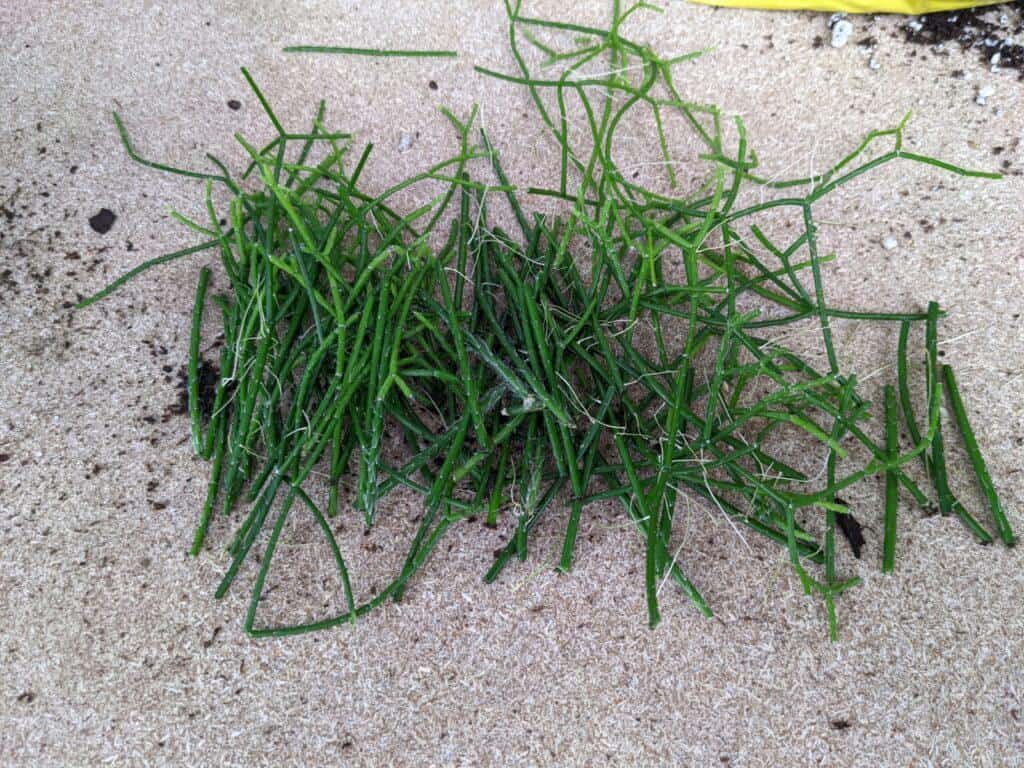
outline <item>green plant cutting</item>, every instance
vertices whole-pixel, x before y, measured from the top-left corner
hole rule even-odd
[[[900,500],[956,517],[979,542],[1015,540],[969,422],[953,369],[938,363],[939,308],[934,302],[924,311],[863,311],[830,304],[825,284],[831,255],[820,251],[814,207],[835,189],[887,163],[915,163],[964,177],[996,178],[904,149],[904,124],[873,133],[832,166],[804,179],[763,178],[740,119],[729,123],[717,107],[688,102],[674,75],[693,56],[665,57],[624,35],[624,23],[646,3],[622,10],[616,1],[608,29],[527,17],[508,4],[511,71],[476,68],[479,75],[521,85],[558,151],[558,183],[553,188],[512,186],[474,111],[462,118],[443,110],[457,140],[452,156],[381,192],[361,180],[374,148],[324,126],[322,102],[309,128],[287,130],[247,71],[242,69],[274,132],[262,147],[238,136],[250,163],[236,175],[214,156],[209,173],[150,163],[135,151],[120,115],[114,118],[128,154],[144,166],[205,181],[206,222],[177,218],[202,238],[199,243],[141,264],[80,305],[92,304],[154,266],[202,252],[219,258],[217,274],[199,269],[191,329],[188,392],[193,447],[210,465],[209,484],[190,552],[197,554],[218,521],[239,510],[242,519],[230,537],[218,598],[234,586],[243,563],[261,551],[244,628],[253,636],[289,635],[346,624],[403,593],[450,528],[478,516],[509,535],[484,576],[493,582],[515,561],[526,560],[540,521],[554,517],[563,528],[558,568],[572,569],[581,522],[592,503],[613,501],[642,541],[648,621],[659,624],[659,588],[670,581],[705,616],[712,612],[676,538],[689,499],[781,546],[805,591],[824,600],[831,636],[837,636],[836,598],[859,581],[838,573],[837,528],[859,549],[859,529],[843,493],[866,477],[884,477],[882,570],[895,567]],[[345,607],[335,615],[296,625],[257,626],[257,612],[284,527],[292,515],[308,515],[330,547]],[[390,511],[385,498],[399,487],[418,493],[423,512],[401,566],[377,593],[358,603],[332,519],[359,514],[367,527]],[[882,325],[899,341],[879,408],[838,355],[831,324],[839,319]],[[640,121],[649,126],[667,174],[663,184],[647,187],[629,171],[629,145],[617,140]],[[952,494],[944,444],[959,432],[988,509],[970,511]],[[683,195],[665,126],[668,120],[683,123],[701,147],[703,184]],[[198,392],[201,349],[221,336],[218,380],[207,419]],[[297,45],[290,52],[385,56],[453,56],[450,51],[393,51]],[[800,354],[785,342],[794,331],[818,337],[822,355]],[[799,222],[794,235],[769,237],[766,216],[783,214]],[[395,197],[409,189],[430,188],[430,198],[412,211],[400,210]],[[825,470],[814,476],[793,465],[794,445],[801,456],[819,457]],[[556,199],[563,213],[543,216],[529,207],[537,198]],[[497,206],[507,212],[508,228],[497,225]],[[384,448],[397,440],[405,446],[401,456]]]

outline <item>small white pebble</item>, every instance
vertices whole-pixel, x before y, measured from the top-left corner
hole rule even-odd
[[[403,132],[400,137],[398,147],[398,151],[403,153],[411,149],[414,141],[414,138],[412,134]]]
[[[852,23],[845,19],[841,19],[836,21],[832,27],[831,38],[831,46],[834,48],[840,48],[846,45],[854,32]]]
[[[876,70],[880,69],[880,64],[873,56],[868,63],[869,69]]]
[[[907,22],[906,26],[910,29],[915,32],[919,32],[923,27],[923,23],[920,21],[915,19]]]
[[[980,106],[985,106],[987,102],[987,99],[995,93],[994,87],[990,85],[985,85],[980,87],[975,98],[975,103]]]
[[[898,242],[897,238],[893,235],[889,235],[883,239],[882,243],[883,247],[887,250],[894,250],[898,246]]]

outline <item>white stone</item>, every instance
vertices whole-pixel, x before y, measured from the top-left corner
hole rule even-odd
[[[832,27],[831,36],[831,46],[834,48],[841,48],[847,44],[853,33],[854,29],[852,23],[845,19],[838,19]]]
[[[887,250],[894,250],[898,246],[898,242],[897,238],[893,235],[889,235],[883,239],[882,243],[883,247]]]

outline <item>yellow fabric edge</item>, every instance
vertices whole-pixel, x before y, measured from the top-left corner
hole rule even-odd
[[[769,10],[802,10],[859,14],[892,14],[915,15],[956,10],[971,7],[997,4],[1001,0],[796,0],[690,0],[696,3],[721,7],[730,7]]]

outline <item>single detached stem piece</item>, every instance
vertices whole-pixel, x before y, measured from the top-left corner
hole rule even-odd
[[[894,569],[895,561],[897,526],[898,480],[895,468],[889,468],[885,475],[885,512],[882,572],[890,572]],[[896,391],[891,385],[886,385],[884,389],[886,452],[890,462],[896,461],[899,453]]]
[[[1008,546],[1014,546],[1016,541],[1013,531],[1001,504],[968,418],[959,390],[953,369],[947,364],[942,367],[945,386],[960,433],[980,487],[987,501],[995,522],[997,531],[1002,541]]]

